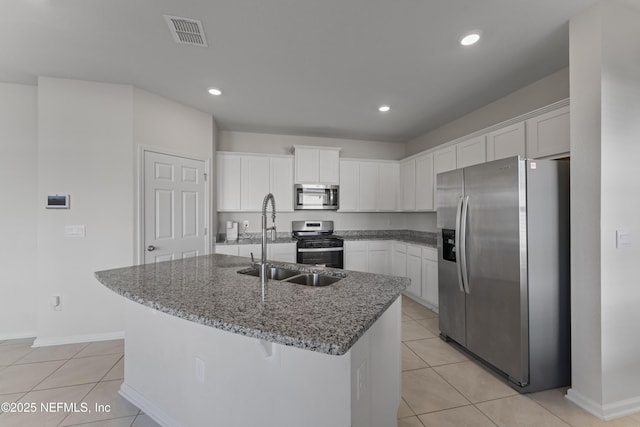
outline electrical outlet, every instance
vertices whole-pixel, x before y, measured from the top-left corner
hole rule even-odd
[[[248,220],[244,220],[243,223],[243,232],[247,230],[249,227],[249,222]]]
[[[195,357],[195,379],[198,383],[203,384],[205,383],[205,362],[201,359],[199,357]]]

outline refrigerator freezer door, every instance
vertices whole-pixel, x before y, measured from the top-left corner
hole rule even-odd
[[[459,257],[449,255],[445,257],[443,251],[443,232],[450,246],[452,237],[457,241],[457,235],[459,226],[456,222],[460,205],[460,201],[463,195],[463,179],[462,170],[456,170],[437,174],[437,196],[436,200],[437,216],[437,225],[440,230],[438,237],[438,276],[439,298],[439,327],[443,335],[452,339],[465,346],[465,293],[461,289],[459,283],[459,272],[458,267]],[[458,250],[457,246],[453,249]]]
[[[464,168],[465,194],[468,198],[466,245],[468,284],[466,330],[466,347],[473,352],[507,374],[513,382],[528,384],[528,342],[526,220],[526,171],[524,162],[515,157]]]

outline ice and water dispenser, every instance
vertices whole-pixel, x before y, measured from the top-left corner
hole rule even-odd
[[[442,229],[443,254],[443,259],[447,261],[456,262],[456,257],[455,234],[455,229]]]

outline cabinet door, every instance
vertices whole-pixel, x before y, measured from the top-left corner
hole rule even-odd
[[[276,203],[277,209],[279,212],[284,211],[289,212],[293,211],[293,169],[294,163],[292,158],[282,157],[272,157],[270,160],[270,191],[274,196]]]
[[[525,126],[524,121],[498,130],[486,135],[487,153],[487,161],[489,161],[516,156],[517,155],[525,157]]]
[[[244,257],[251,258],[251,253],[253,253],[254,258],[255,262],[261,262],[261,254],[262,252],[260,244],[249,244],[247,245],[238,245],[238,256]]]
[[[233,255],[238,256],[239,252],[238,251],[238,245],[232,245],[216,244],[215,249],[215,253],[218,254]]]
[[[268,251],[269,255],[268,259],[272,261],[286,262],[295,263],[296,259],[296,243],[278,243],[276,244],[268,244]]]
[[[569,105],[527,120],[527,157],[532,158],[536,158],[556,155],[570,152],[570,114]]]
[[[413,255],[408,253],[406,261],[407,275],[411,280],[411,282],[407,290],[409,292],[416,296],[421,297],[422,279],[422,266],[421,257]]]
[[[433,248],[423,248],[422,251],[422,298],[435,307],[438,307],[438,272],[437,249]]]
[[[319,149],[312,149],[296,147],[295,152],[295,183],[318,183],[319,175]]]
[[[434,181],[433,154],[427,154],[419,157],[415,159],[416,165],[416,210],[434,210]]]
[[[392,265],[392,275],[402,277],[407,277],[407,265],[406,244],[395,243],[393,244]]]
[[[384,250],[368,250],[369,273],[382,274],[388,275],[390,272],[390,253],[388,249]]]
[[[326,184],[339,184],[339,150],[325,150],[319,149],[319,183]]]
[[[241,210],[246,211],[260,211],[262,206],[262,202],[264,198],[270,191],[270,162],[268,157],[248,156],[242,156],[241,161]]]
[[[368,272],[367,241],[358,241],[348,242],[350,241],[344,243],[345,254],[344,259],[345,269],[355,271]]]
[[[359,166],[359,195],[358,210],[368,212],[376,211],[378,198],[378,189],[379,171],[377,163],[361,162]]]
[[[241,207],[240,199],[241,181],[241,157],[237,155],[218,154],[216,160],[216,175],[217,181],[216,188],[217,192],[216,199],[218,211],[239,211]]]
[[[456,168],[461,168],[486,162],[486,151],[485,136],[475,138],[456,144]]]
[[[379,196],[378,203],[378,211],[396,211],[398,208],[399,172],[399,163],[379,163],[379,173],[378,192]]]
[[[358,207],[359,177],[359,165],[358,161],[342,160],[340,162],[340,178],[339,201],[339,211],[357,211]]]
[[[414,211],[416,207],[416,180],[415,159],[411,159],[400,163],[400,176],[401,198],[401,211]]]
[[[434,171],[436,175],[439,173],[447,171],[456,169],[456,146],[451,146],[439,150],[434,152]]]

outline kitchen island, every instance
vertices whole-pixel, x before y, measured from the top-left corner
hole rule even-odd
[[[120,393],[164,426],[242,426],[255,425],[278,426],[395,426],[397,409],[400,401],[400,348],[401,292],[408,286],[408,279],[332,269],[311,269],[344,278],[326,287],[313,287],[281,281],[269,281],[263,302],[258,278],[237,273],[250,264],[246,258],[223,255],[204,256],[99,272],[95,275],[101,283],[126,298],[125,375]],[[279,264],[286,269],[310,270],[308,265]]]

